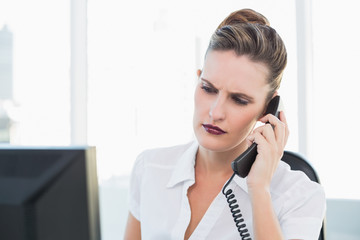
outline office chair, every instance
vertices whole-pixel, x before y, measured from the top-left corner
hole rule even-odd
[[[289,167],[293,170],[298,170],[302,171],[313,181],[320,183],[320,181],[318,176],[315,170],[312,166],[306,159],[305,157],[297,153],[296,153],[289,151],[284,151],[284,152],[283,156],[281,160],[285,162],[291,166]],[[325,240],[325,219],[324,219],[318,240]]]

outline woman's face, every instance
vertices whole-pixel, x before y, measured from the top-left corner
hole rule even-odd
[[[268,71],[265,65],[253,62],[246,56],[236,56],[235,51],[208,51],[202,72],[198,71],[199,81],[195,93],[195,103],[193,124],[195,134],[200,146],[211,151],[220,152],[231,150],[244,151],[247,146],[245,139],[251,132],[258,119],[262,116],[265,106],[266,97],[269,91],[269,87],[266,81]]]

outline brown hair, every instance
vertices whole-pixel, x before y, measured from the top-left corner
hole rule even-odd
[[[267,97],[268,102],[275,92],[280,86],[283,72],[287,62],[287,54],[285,46],[282,40],[278,34],[270,25],[268,20],[262,14],[250,9],[243,9],[232,13],[220,24],[212,36],[207,50],[217,50],[224,51],[233,49],[238,56],[247,55],[252,61],[262,63],[266,65],[269,71],[269,75],[267,80],[270,87],[270,91]]]

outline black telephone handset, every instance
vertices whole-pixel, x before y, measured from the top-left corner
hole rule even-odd
[[[255,160],[257,155],[257,144],[253,143],[247,150],[240,155],[233,161],[231,165],[234,172],[238,175],[244,178],[247,176],[251,168],[251,167]],[[280,96],[275,96],[269,103],[267,107],[266,111],[264,115],[266,115],[270,113],[278,117],[279,113],[278,109],[279,107],[280,100]]]

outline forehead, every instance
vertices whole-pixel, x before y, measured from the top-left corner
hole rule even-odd
[[[234,51],[209,51],[206,56],[203,69],[202,76],[205,80],[206,79],[215,85],[219,87],[229,87],[235,90],[238,88],[241,90],[247,89],[250,90],[255,90],[268,89],[267,76],[268,78],[268,70],[265,64],[257,62],[252,61],[245,55],[241,56],[237,56]]]

